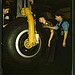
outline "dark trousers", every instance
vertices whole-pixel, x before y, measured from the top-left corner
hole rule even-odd
[[[55,62],[59,63],[57,62],[67,63],[69,58],[68,55],[68,51],[69,53],[68,48],[68,42],[67,40],[66,47],[63,47],[63,38],[65,37],[61,36],[59,37],[54,37],[51,42],[51,46],[47,48],[47,53],[48,61],[51,62]]]
[[[62,63],[65,64],[68,62],[68,46],[66,44],[66,47],[63,47],[63,36],[60,36],[57,43],[56,54],[57,61]],[[68,42],[67,43],[68,45]]]
[[[56,46],[57,38],[53,38],[51,41],[51,43],[50,47],[47,48],[48,60],[48,62],[54,62],[55,56],[55,52]]]

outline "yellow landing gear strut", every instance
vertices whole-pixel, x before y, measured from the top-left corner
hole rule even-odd
[[[21,14],[24,16],[27,16],[28,21],[27,19],[28,23],[28,32],[29,30],[28,34],[29,33],[28,37],[24,42],[24,46],[28,49],[29,49],[36,45],[35,43],[35,39],[34,26],[34,21],[31,10],[29,9],[31,8],[26,7],[28,8],[22,8]]]

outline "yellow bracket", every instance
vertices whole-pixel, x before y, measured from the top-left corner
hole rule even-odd
[[[24,42],[24,46],[28,49],[29,49],[37,45],[37,42],[36,44],[34,43],[33,45],[33,42],[30,46],[29,44],[29,40],[27,38]]]
[[[24,43],[24,46],[28,48],[28,49],[34,46],[35,44],[35,39],[34,26],[34,21],[31,10],[29,9],[31,8],[22,8],[21,14],[24,16],[27,16],[28,22],[28,28],[29,34],[28,39],[27,41],[26,39],[27,43]],[[28,45],[28,46],[27,47],[27,45]]]

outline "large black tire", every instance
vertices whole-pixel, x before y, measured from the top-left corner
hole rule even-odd
[[[29,50],[25,48],[23,44],[25,40],[28,36],[28,26],[26,18],[20,18],[16,19],[10,23],[9,24],[3,31],[3,64],[4,66],[8,64],[10,66],[22,67],[26,66],[24,67],[28,66],[26,67],[30,66],[34,66],[41,63],[42,61],[41,60],[45,52],[46,48],[46,35],[43,33],[46,33],[42,30],[43,28],[42,27],[38,27],[37,30],[38,34],[39,32],[40,38],[40,43],[36,46],[30,49]]]

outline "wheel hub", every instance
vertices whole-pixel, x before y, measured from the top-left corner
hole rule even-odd
[[[34,43],[29,44],[29,40],[27,38],[24,42],[24,46],[28,49],[29,49],[37,45],[38,44]]]

